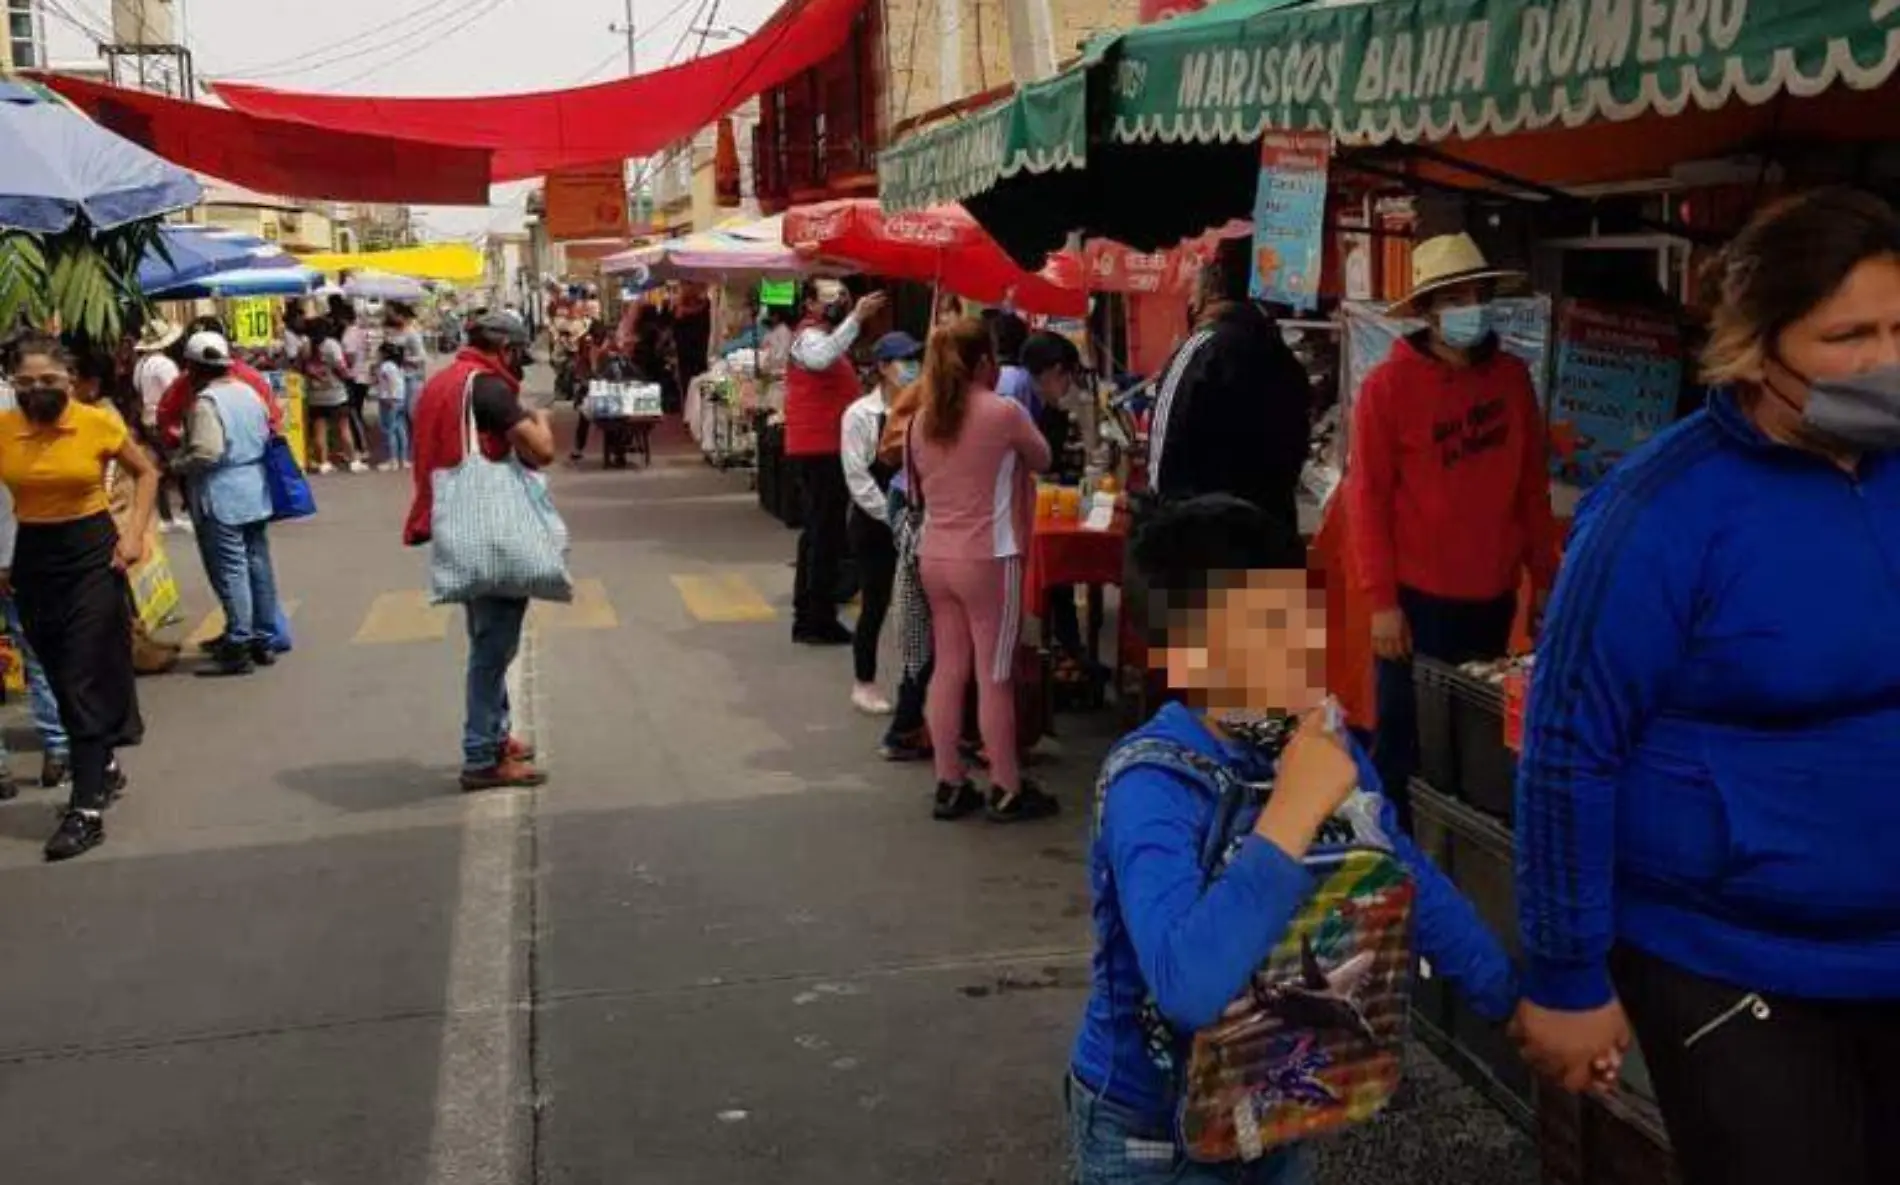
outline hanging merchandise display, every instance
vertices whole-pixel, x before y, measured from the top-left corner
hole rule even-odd
[[[625,239],[629,225],[625,170],[622,162],[587,168],[561,170],[548,174],[544,190],[545,210],[544,221],[548,236],[555,241],[590,239]]]

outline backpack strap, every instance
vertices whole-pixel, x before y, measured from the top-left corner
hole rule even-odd
[[[1198,862],[1205,886],[1216,875],[1233,821],[1254,793],[1250,786],[1219,763],[1178,742],[1158,737],[1140,737],[1117,746],[1105,761],[1096,786],[1096,827],[1098,831],[1105,811],[1107,793],[1114,780],[1136,767],[1154,767],[1184,778],[1208,791],[1216,801],[1215,813],[1202,839]]]

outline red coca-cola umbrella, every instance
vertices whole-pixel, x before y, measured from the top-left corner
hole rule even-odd
[[[1029,272],[1018,266],[960,205],[946,205],[888,216],[874,199],[853,199],[795,207],[784,214],[783,241],[806,258],[846,266],[865,273],[934,284],[963,297],[989,304],[1008,303],[1021,312],[1077,318],[1086,314],[1087,300],[1080,263],[1072,257],[1057,256],[1042,272]]]

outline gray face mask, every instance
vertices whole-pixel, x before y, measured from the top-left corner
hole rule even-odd
[[[1863,452],[1900,451],[1900,366],[1889,366],[1851,376],[1814,380],[1808,383],[1808,396],[1802,416],[1804,426],[1823,438]]]

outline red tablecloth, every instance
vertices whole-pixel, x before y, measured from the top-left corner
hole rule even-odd
[[[1121,585],[1128,526],[1125,516],[1119,515],[1107,531],[1087,531],[1080,521],[1067,519],[1038,519],[1025,568],[1025,598],[1032,611],[1038,615],[1050,588],[1066,585]]]

